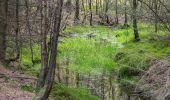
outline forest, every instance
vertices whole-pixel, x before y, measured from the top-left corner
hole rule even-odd
[[[170,100],[170,0],[0,0],[0,100]]]

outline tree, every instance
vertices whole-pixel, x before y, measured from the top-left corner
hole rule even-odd
[[[17,54],[15,60],[18,60],[20,57],[20,51],[19,38],[19,0],[16,0],[16,30],[15,28],[16,38],[15,36],[16,40],[15,38],[16,48]]]
[[[43,87],[45,83],[45,79],[48,72],[48,59],[47,44],[47,40],[46,42],[47,38],[47,1],[41,1],[40,6],[41,4],[41,69],[39,77],[39,80],[37,82],[37,87],[36,85],[37,91],[37,93],[39,89],[42,88],[43,88]],[[43,12],[44,10],[44,14],[43,16]]]
[[[96,0],[96,16],[98,14],[98,10],[99,2],[100,1]]]
[[[133,25],[134,33],[135,41],[140,41],[138,30],[137,21],[137,0],[133,0],[133,13],[132,11],[133,15],[132,13],[133,17]]]
[[[124,26],[128,27],[126,26],[128,26],[128,22],[127,9],[127,0],[125,0],[125,12],[124,10],[125,16],[124,14],[125,17]]]
[[[6,38],[7,24],[7,16],[8,4],[8,0],[0,0],[0,60],[1,62],[5,62],[5,58],[6,48]]]
[[[80,5],[79,0],[76,0],[76,5],[75,14],[74,23],[76,23],[80,20],[79,17],[80,9]]]
[[[92,6],[92,0],[89,0],[89,4],[90,16],[90,26],[94,25],[93,24],[92,22],[93,20]]]
[[[155,15],[154,14],[155,18],[155,31],[157,34],[158,30],[158,15],[157,17],[158,13],[158,4],[157,0],[154,0]]]
[[[118,0],[116,0],[115,4],[116,16],[115,20],[116,24],[119,24],[118,11]]]
[[[60,31],[61,17],[62,12],[63,0],[57,0],[57,5],[58,6],[54,7],[54,14],[53,19],[54,17],[53,27],[51,35],[52,36],[50,40],[50,47],[51,47],[49,51],[50,51],[49,54],[50,56],[48,58],[48,68],[49,66],[48,72],[45,78],[45,82],[44,87],[45,91],[44,92],[40,98],[40,100],[47,100],[48,98],[53,85],[55,75],[56,65],[57,65],[56,62],[57,53],[58,43],[59,33]]]
[[[109,23],[108,13],[107,15],[109,8],[109,0],[104,1],[106,2],[105,11],[106,23],[109,24],[110,22]]]

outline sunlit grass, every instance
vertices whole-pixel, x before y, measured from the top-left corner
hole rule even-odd
[[[139,32],[141,40],[140,42],[134,42],[133,39],[134,38],[133,33],[133,29],[132,27],[124,28],[118,27],[96,26],[82,26],[78,25],[76,26],[68,27],[65,31],[66,34],[75,33],[79,35],[75,37],[65,38],[62,39],[63,43],[59,43],[58,58],[58,62],[62,63],[67,61],[68,60],[69,61],[69,65],[68,65],[70,69],[77,71],[81,73],[90,73],[99,74],[101,73],[103,69],[110,70],[119,69],[122,67],[133,67],[146,70],[150,66],[148,62],[151,60],[156,59],[161,59],[167,55],[170,54],[170,47],[168,42],[157,39],[158,36],[166,36],[167,34],[163,31],[161,31],[161,30],[157,33],[154,32],[154,27],[150,24],[146,24],[142,23],[138,25],[139,29]],[[34,72],[38,71],[40,67],[40,64],[35,64],[33,68],[32,66],[31,57],[31,53],[29,48],[23,48],[22,63],[26,66],[30,66],[26,68],[28,68]],[[39,45],[35,45],[33,46],[34,50],[34,60],[40,60],[40,47]],[[124,55],[120,60],[116,61],[115,62],[115,57],[121,53],[125,54]],[[94,33],[95,37],[91,38],[83,37],[81,36]],[[121,48],[120,46],[121,43]]]

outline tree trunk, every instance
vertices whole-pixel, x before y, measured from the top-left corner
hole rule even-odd
[[[20,51],[19,38],[19,0],[16,0],[16,30],[15,31],[16,35],[15,40],[16,44],[16,48],[17,54],[14,60],[18,60],[20,57]]]
[[[47,31],[47,19],[46,21],[47,17],[47,3],[45,0],[43,4],[43,1],[41,1],[41,71],[39,77],[39,79],[37,83],[37,88],[36,86],[37,90],[38,90],[43,87],[45,82],[45,78],[48,72],[48,60],[47,45],[47,41],[46,43],[47,35],[46,37]],[[43,13],[43,7],[44,9],[44,16]]]
[[[133,0],[133,23],[134,33],[135,41],[140,41],[138,30],[137,21],[137,0]]]
[[[98,2],[100,1],[96,0],[96,15],[98,15]]]
[[[79,19],[80,7],[79,0],[76,0],[76,4],[75,15],[74,22],[75,24],[79,22],[77,21],[81,20]]]
[[[107,15],[109,8],[109,0],[106,0],[106,7],[105,5],[106,9],[105,7],[105,13],[106,23],[109,24],[110,22],[109,23],[108,13]]]
[[[125,19],[124,26],[127,27],[128,26],[128,22],[127,9],[127,0],[125,0]]]
[[[115,4],[116,2],[116,7],[115,5],[116,9],[115,7],[116,11],[116,16],[115,23],[118,24],[119,24],[118,13],[118,0],[116,0]]]
[[[61,16],[62,12],[63,0],[57,0],[57,7],[55,7],[54,18],[54,23],[52,35],[51,42],[51,47],[49,61],[48,67],[49,65],[49,69],[45,82],[45,86],[44,84],[45,91],[41,97],[40,96],[40,100],[47,100],[51,91],[54,80],[55,72],[56,68],[56,64],[57,58],[56,60],[57,55],[58,39],[60,30],[61,18],[62,20]]]
[[[92,22],[93,20],[92,7],[92,0],[89,0],[89,4],[90,14],[90,26],[94,25],[93,24]]]
[[[154,6],[156,15],[155,13],[154,17],[155,15],[155,31],[157,34],[158,30],[158,16],[157,18],[158,12],[158,6],[157,2],[158,4],[157,0],[154,0]]]
[[[6,38],[7,24],[7,18],[8,4],[8,0],[0,0],[0,61],[4,63],[5,61],[6,46]]]

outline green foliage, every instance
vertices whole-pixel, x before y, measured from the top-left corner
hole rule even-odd
[[[25,47],[25,48],[22,49],[21,62],[21,69],[25,71],[30,74],[35,75],[33,76],[38,76],[38,74],[41,66],[40,62],[41,62],[40,58],[41,60],[40,47],[38,44],[34,44],[33,47],[34,57],[33,61],[34,59],[34,65],[33,65],[31,57],[31,53],[30,49]]]
[[[89,91],[87,89],[81,88],[69,88],[63,85],[59,84],[55,84],[53,87],[52,93],[51,93],[54,99],[57,100],[99,100],[99,98],[91,95]]]
[[[28,48],[23,48],[22,51],[22,56],[21,61],[23,64],[24,65],[29,67],[33,66],[32,60],[31,58],[31,54],[32,56],[30,48],[26,47]],[[33,54],[34,58],[33,59],[35,62],[35,63],[39,63],[40,61],[40,56],[41,58],[40,51],[40,46],[38,44],[34,44],[33,47]]]
[[[25,84],[26,85],[22,85],[21,88],[24,92],[25,91],[34,92],[35,90],[33,86]]]

